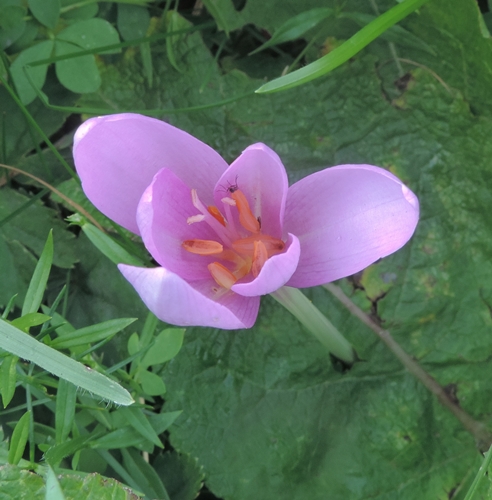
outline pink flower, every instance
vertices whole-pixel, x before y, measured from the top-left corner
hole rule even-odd
[[[413,234],[418,220],[419,206],[416,196],[392,174],[378,167],[367,165],[344,165],[325,169],[309,176],[289,187],[285,169],[276,153],[262,143],[251,145],[229,167],[218,153],[194,137],[162,121],[135,114],[121,114],[90,119],[77,130],[74,143],[74,158],[84,191],[93,204],[108,217],[141,237],[148,250],[161,267],[143,268],[120,264],[119,269],[136,290],[149,309],[163,321],[182,326],[211,326],[226,329],[250,328],[256,320],[261,295],[273,292],[284,285],[291,287],[312,287],[356,273],[377,260],[400,249]]]

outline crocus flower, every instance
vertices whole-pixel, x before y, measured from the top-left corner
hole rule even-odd
[[[75,164],[86,195],[101,212],[125,228],[141,236],[146,247],[160,267],[143,268],[120,264],[119,269],[152,312],[163,321],[182,326],[210,326],[225,329],[250,328],[256,320],[261,295],[271,293],[283,286],[302,288],[316,286],[353,274],[402,247],[413,234],[418,220],[419,207],[417,198],[400,180],[386,170],[370,165],[339,165],[310,175],[289,187],[285,169],[276,153],[262,143],[251,145],[229,166],[217,152],[187,133],[159,120],[135,114],[121,114],[89,119],[77,131],[74,142]]]

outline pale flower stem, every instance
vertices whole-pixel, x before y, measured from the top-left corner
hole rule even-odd
[[[348,364],[352,364],[356,358],[355,351],[351,345],[334,326],[313,304],[299,289],[284,286],[271,294],[273,298],[283,306],[298,319],[301,324],[319,340],[322,344],[326,346],[330,353]]]
[[[339,287],[331,283],[322,286],[331,293],[348,309],[351,314],[355,316],[373,331],[385,344],[411,374],[415,377],[432,393],[436,396],[440,403],[453,413],[467,431],[474,436],[478,448],[482,451],[486,451],[492,443],[492,435],[488,430],[484,424],[476,420],[461,408],[458,404],[435,379],[422,368],[419,363],[409,356],[393,338],[389,331],[383,329],[348,298]]]

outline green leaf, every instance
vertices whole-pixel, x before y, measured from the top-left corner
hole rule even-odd
[[[65,457],[72,455],[78,451],[87,447],[94,437],[95,436],[89,435],[85,435],[83,436],[79,436],[70,440],[67,440],[59,444],[54,445],[48,449],[44,456],[45,459],[48,464],[54,466],[58,465]]]
[[[75,93],[86,93],[95,92],[100,87],[101,79],[95,60],[94,56],[88,55],[77,56],[76,53],[82,50],[79,46],[63,41],[57,41],[55,44],[55,52],[56,56],[60,56],[70,54],[74,54],[73,58],[57,61],[55,64],[56,74],[60,82],[65,87]]]
[[[300,38],[307,32],[329,17],[333,15],[333,9],[329,8],[316,8],[304,12],[290,19],[286,22],[277,30],[275,32],[269,40],[251,53],[254,54],[269,47]]]
[[[16,374],[16,368],[18,357],[16,356],[7,356],[2,359],[0,370],[0,390],[2,397],[3,407],[6,408],[12,399],[15,393],[16,383],[17,379]]]
[[[141,6],[125,4],[118,4],[117,26],[123,40],[132,40],[145,37],[150,24],[150,15],[147,8]]]
[[[68,437],[74,424],[75,408],[77,397],[77,389],[75,385],[62,379],[58,382],[58,387],[56,399],[55,424],[56,434],[56,443],[59,444],[65,441]]]
[[[146,353],[141,363],[141,366],[146,367],[163,363],[175,357],[181,348],[183,341],[185,329],[179,328],[169,328],[159,333],[155,340],[154,346]]]
[[[128,392],[117,383],[102,374],[83,365],[36,340],[29,335],[0,319],[0,348],[36,364],[42,368],[88,391],[117,404],[126,405],[132,404],[133,400]]]
[[[22,35],[26,27],[26,23],[23,19],[25,15],[25,9],[19,5],[0,5],[0,48],[3,49],[9,47],[17,41]]]
[[[228,37],[230,32],[233,28],[229,23],[229,18],[235,14],[235,10],[230,0],[203,0],[203,3],[209,12],[214,18],[220,31],[225,31]]]
[[[46,487],[45,500],[66,500],[66,497],[65,497],[58,481],[54,472],[52,468],[48,464],[48,468],[46,476]]]
[[[142,386],[143,391],[150,396],[157,396],[165,394],[166,390],[165,384],[161,377],[154,373],[145,370],[140,372],[138,379]]]
[[[24,315],[9,322],[14,326],[26,332],[28,332],[31,327],[37,326],[45,323],[51,319],[51,317],[47,315],[40,313],[28,313]]]
[[[416,10],[429,0],[405,0],[383,14],[370,23],[343,44],[318,60],[306,66],[287,75],[272,81],[258,88],[256,92],[261,93],[274,92],[282,90],[286,90],[308,82],[325,75],[345,62],[355,55],[366,46],[392,26]]]
[[[61,41],[68,42],[86,50],[97,49],[105,46],[118,44],[120,41],[117,31],[110,23],[103,19],[99,18],[94,18],[76,22],[62,31],[57,36],[57,42]],[[119,53],[122,49],[112,49],[99,53],[108,54]]]
[[[43,250],[37,264],[26,294],[22,309],[22,316],[31,313],[37,312],[41,304],[44,295],[52,264],[54,251],[53,246],[53,236],[52,231],[50,231]]]
[[[45,83],[48,64],[39,65],[24,69],[26,65],[51,57],[54,45],[52,40],[46,40],[22,51],[12,64],[10,68],[11,73],[14,84],[20,99],[26,105],[32,102],[36,97],[36,93],[26,76],[25,71],[28,71],[32,81],[36,88],[41,89]]]
[[[141,409],[133,407],[127,408],[122,408],[118,410],[125,418],[130,425],[145,438],[159,447],[163,448],[163,444],[158,437],[155,431],[144,414]]]
[[[136,354],[140,350],[140,346],[139,337],[138,333],[134,332],[128,339],[127,348],[130,355]]]
[[[122,450],[123,461],[127,470],[131,472],[132,477],[135,479],[146,495],[151,498],[158,498],[164,500],[170,500],[169,496],[162,482],[150,464],[144,460],[140,454],[135,450],[126,448]]]
[[[26,446],[28,438],[31,415],[31,411],[28,411],[20,418],[15,427],[11,438],[10,443],[8,455],[8,463],[16,465],[20,462]]]
[[[177,61],[179,57],[181,44],[183,39],[183,35],[171,35],[166,38],[166,50],[169,61],[176,71],[181,72],[183,71],[179,66]],[[170,32],[178,31],[189,27],[189,23],[179,15],[179,13],[175,11],[171,11],[167,13],[167,31]]]
[[[69,217],[68,219],[71,223],[79,225],[92,243],[100,251],[115,264],[123,263],[126,264],[139,266],[143,266],[144,263],[137,258],[130,254],[112,238],[93,225],[85,221],[82,217],[76,214]]]
[[[105,339],[114,335],[136,321],[134,318],[123,318],[112,320],[82,328],[60,336],[53,340],[50,345],[57,349],[64,349],[97,342]]]
[[[30,9],[33,15],[40,23],[49,28],[54,29],[58,22],[61,7],[60,0],[28,0],[29,9]]]

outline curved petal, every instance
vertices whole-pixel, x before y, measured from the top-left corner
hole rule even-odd
[[[217,180],[227,167],[225,161],[210,147],[185,132],[159,120],[136,114],[119,114],[88,119],[75,133],[73,154],[77,171],[82,181],[82,186],[87,196],[98,209],[114,221],[137,234],[136,210],[140,198],[156,173],[162,168],[169,168],[187,184],[209,194],[211,202],[211,194]]]
[[[180,326],[206,326],[224,329],[236,329],[252,327],[257,317],[260,297],[245,297],[229,292],[219,297],[214,291],[216,286],[212,279],[188,283],[177,275],[159,267],[150,269],[135,267],[121,264],[117,266],[124,276],[132,285],[148,308],[162,321]]]
[[[210,278],[210,273],[207,268],[208,264],[218,259],[217,258],[193,254],[183,249],[182,245],[183,241],[191,239],[218,240],[217,236],[206,222],[199,222],[189,225],[187,221],[188,217],[196,215],[198,211],[192,204],[190,190],[183,181],[168,169],[163,169],[154,176],[153,181],[143,194],[137,209],[137,222],[144,244],[155,260],[163,267],[187,280],[194,280]]]
[[[255,217],[261,217],[262,232],[278,238],[282,237],[282,223],[284,215],[288,186],[288,181],[285,169],[280,159],[276,153],[264,144],[259,143],[248,147],[230,166],[224,173],[215,186],[214,199],[217,207],[222,207],[221,199],[228,195],[227,189],[232,186],[237,186],[246,196]]]
[[[377,260],[394,252],[403,246],[413,234],[419,217],[419,205],[417,197],[396,177],[381,168],[368,165],[344,165],[324,170],[304,178],[289,188],[284,224],[285,230],[298,236],[301,246],[301,256],[297,270],[286,285],[296,287],[307,287],[329,282],[358,272]]]
[[[291,278],[297,267],[300,255],[300,243],[296,236],[289,234],[285,252],[281,254],[273,256],[267,260],[256,279],[248,283],[238,283],[232,286],[231,290],[241,295],[250,297],[268,294],[273,292],[281,287]]]

